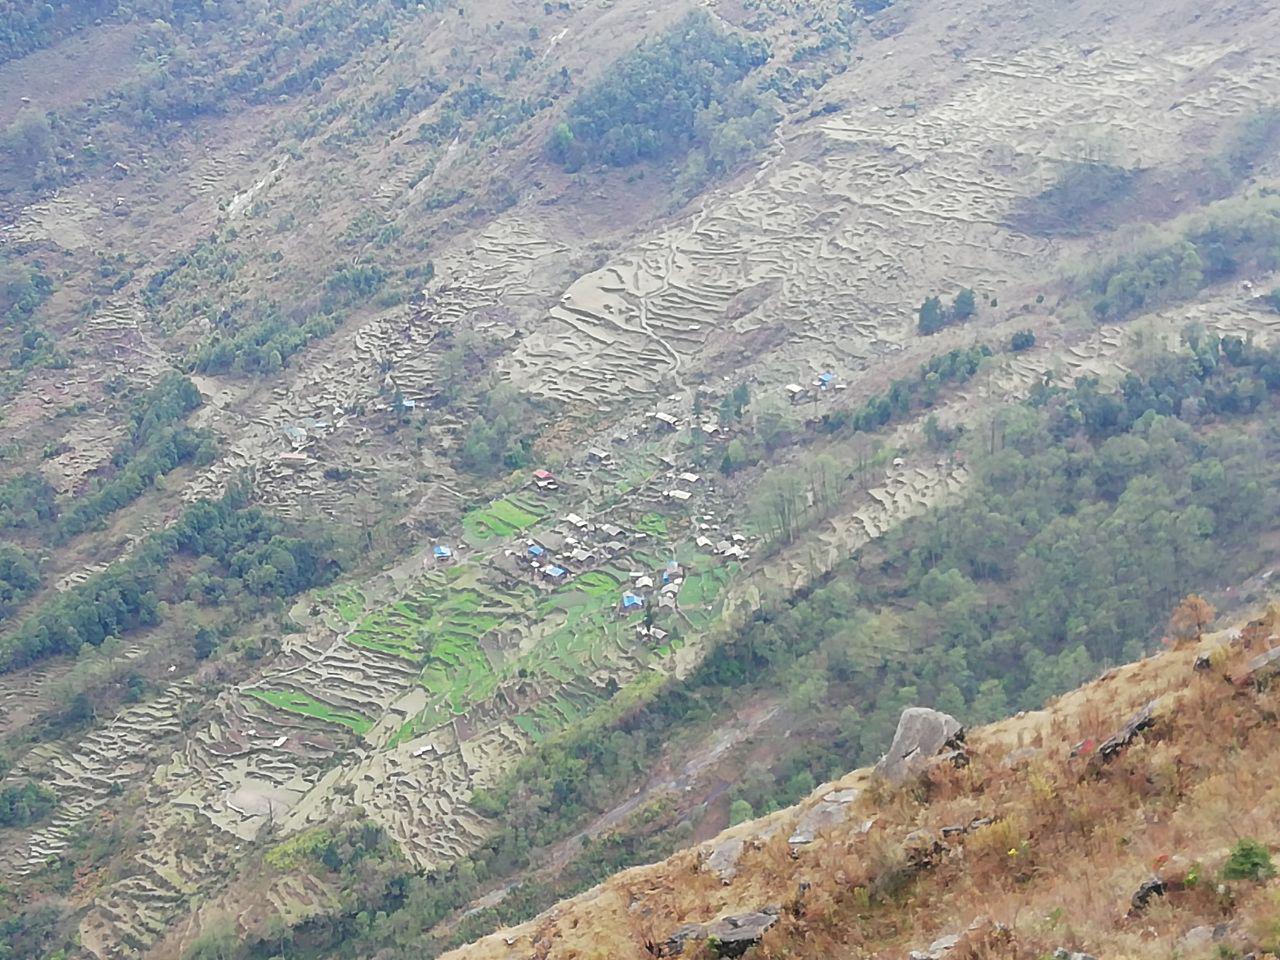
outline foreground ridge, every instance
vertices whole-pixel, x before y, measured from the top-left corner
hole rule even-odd
[[[1276,817],[1280,796],[1266,760],[1280,743],[1276,720],[1280,610],[1262,618],[1116,669],[1039,710],[968,731],[947,714],[917,707],[905,710],[891,749],[874,769],[862,769],[821,787],[797,806],[738,826],[662,862],[629,870],[533,919],[448,954],[453,960],[493,958],[732,956],[787,957],[880,956],[932,960],[990,957],[1130,957],[1265,956],[1277,949],[1277,886],[1267,850],[1280,842]]]

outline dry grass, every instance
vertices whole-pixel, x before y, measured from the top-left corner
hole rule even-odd
[[[950,958],[1043,958],[1059,947],[1103,957],[1147,957],[1241,955],[1280,943],[1280,882],[1222,881],[1220,871],[1231,847],[1246,837],[1280,848],[1280,781],[1270,760],[1280,752],[1280,684],[1263,689],[1226,680],[1269,642],[1255,636],[1252,651],[1220,634],[1116,670],[1039,711],[971,732],[968,767],[936,767],[923,781],[894,790],[872,782],[866,770],[819,789],[805,804],[729,831],[748,840],[735,880],[726,886],[700,866],[709,844],[656,865],[632,869],[525,925],[465,947],[453,957],[643,958],[678,925],[777,904],[783,917],[755,952],[761,958],[898,957],[948,934],[963,934]],[[786,839],[803,812],[835,788],[863,788],[844,823],[794,851]],[[1072,750],[1081,741],[1101,742],[1156,696],[1160,698],[1156,723],[1108,763]],[[1193,927],[1228,924],[1224,941],[1192,947],[1178,941]],[[1168,887],[1142,910],[1132,910],[1130,899],[1143,881],[1157,875]],[[1195,670],[1195,657],[1211,651],[1213,669]],[[946,828],[991,818],[960,834]]]

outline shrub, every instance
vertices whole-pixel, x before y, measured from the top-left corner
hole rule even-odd
[[[1012,337],[1010,343],[1010,349],[1014,352],[1020,352],[1032,348],[1036,342],[1035,334],[1029,329],[1025,329],[1015,333]]]
[[[1251,839],[1242,839],[1233,847],[1221,874],[1225,880],[1247,880],[1258,882],[1272,878],[1277,874],[1269,850],[1263,844]]]

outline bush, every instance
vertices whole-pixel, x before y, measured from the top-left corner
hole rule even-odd
[[[1259,882],[1275,877],[1276,871],[1269,850],[1259,842],[1249,839],[1242,839],[1233,848],[1221,874],[1225,880],[1246,880]]]
[[[1020,352],[1032,348],[1036,342],[1036,338],[1033,332],[1029,329],[1025,329],[1015,333],[1012,337],[1010,343],[1010,349],[1014,352]]]
[[[44,818],[56,804],[56,795],[46,787],[29,781],[20,785],[6,787],[0,793],[0,827],[28,825]]]

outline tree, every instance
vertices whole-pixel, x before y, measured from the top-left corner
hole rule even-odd
[[[975,292],[969,288],[964,288],[957,296],[953,302],[951,310],[951,318],[953,322],[961,322],[973,316],[976,311],[976,303]]]
[[[54,159],[54,141],[53,132],[47,116],[38,110],[28,107],[20,112],[5,132],[3,140],[4,146],[13,153],[28,174],[34,174],[38,168]]]
[[[933,296],[924,301],[918,312],[918,328],[921,334],[931,334],[942,328],[945,324],[945,318],[940,298]]]
[[[1178,640],[1201,640],[1204,630],[1214,619],[1216,612],[1212,605],[1198,595],[1192,594],[1184,598],[1174,610],[1168,624],[1169,635]]]
[[[1034,332],[1029,329],[1024,329],[1013,334],[1010,343],[1010,349],[1014,352],[1021,352],[1031,348],[1036,344],[1036,338]]]

